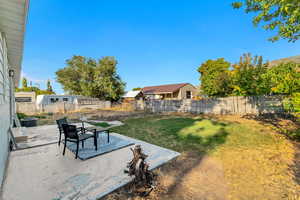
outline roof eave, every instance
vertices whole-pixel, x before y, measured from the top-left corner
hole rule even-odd
[[[29,5],[29,0],[12,0],[8,1],[4,0],[0,0],[0,11],[2,11],[2,20],[0,17],[0,28],[4,35],[6,39],[7,53],[8,61],[10,69],[14,70],[14,76],[15,86],[18,86],[21,74],[21,66],[23,57],[24,43],[25,32],[27,20]]]

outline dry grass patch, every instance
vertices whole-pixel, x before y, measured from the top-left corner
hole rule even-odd
[[[295,174],[295,164],[296,149],[294,145],[282,135],[278,134],[269,126],[265,126],[254,120],[244,119],[238,116],[224,116],[220,117],[212,116],[161,116],[127,119],[124,126],[114,129],[116,132],[181,152],[183,154],[175,160],[158,169],[160,176],[158,187],[147,199],[244,199],[300,199],[300,194],[299,180]],[[122,189],[108,197],[115,199],[138,199],[141,197],[131,196],[126,192],[126,189]]]

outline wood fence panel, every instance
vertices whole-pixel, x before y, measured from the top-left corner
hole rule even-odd
[[[198,100],[157,100],[139,101],[137,109],[141,110],[145,110],[153,112],[187,112],[194,113],[217,114],[250,114],[269,113],[273,113],[284,112],[282,101],[282,96],[251,96],[247,97],[237,96],[231,96],[233,97],[219,98],[210,98]]]

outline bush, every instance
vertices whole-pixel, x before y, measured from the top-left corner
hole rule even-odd
[[[300,114],[300,93],[293,93],[291,96],[285,99],[284,100],[283,102],[284,108],[286,111],[294,114],[297,116],[299,116]]]
[[[25,118],[28,117],[26,114],[22,113],[17,113],[17,116],[20,120]]]

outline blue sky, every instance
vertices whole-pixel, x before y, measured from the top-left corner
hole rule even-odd
[[[267,32],[260,28],[253,27],[251,20],[251,15],[246,15],[240,10],[233,10],[230,5],[233,0],[206,1],[192,0],[183,1],[175,0],[132,0],[128,1],[120,0],[113,0],[109,1],[99,0],[31,0],[25,42],[22,74],[35,84],[44,89],[46,79],[55,80],[55,71],[65,66],[65,60],[75,55],[80,55],[95,58],[100,58],[104,56],[115,56],[118,61],[118,71],[122,78],[127,84],[127,91],[133,87],[185,82],[199,85],[199,74],[196,70],[200,64],[206,60],[222,57],[231,62],[237,62],[241,54],[249,52],[255,55],[262,55],[266,60],[271,60],[300,54],[300,42],[290,43],[283,41],[272,43],[267,41],[268,37],[272,36],[273,32]],[[63,91],[58,83],[53,83],[54,90],[61,95]]]

